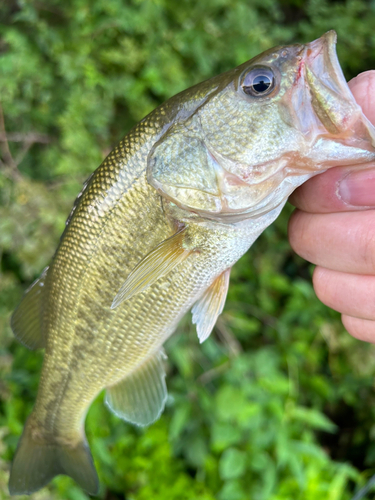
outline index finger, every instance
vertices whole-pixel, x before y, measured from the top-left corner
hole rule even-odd
[[[304,211],[314,213],[325,213],[345,211],[353,211],[375,206],[375,164],[368,164],[365,169],[361,166],[350,166],[333,168],[309,180],[297,189],[288,200],[298,208]],[[369,120],[375,124],[375,70],[362,73],[348,83],[356,100]]]

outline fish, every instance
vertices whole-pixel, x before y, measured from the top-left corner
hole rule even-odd
[[[337,165],[358,165],[363,167],[375,157],[375,130],[355,101],[344,78],[336,53],[336,33],[331,30],[313,42],[272,48],[233,69],[194,86],[172,97],[139,122],[114,149],[87,181],[75,202],[52,262],[26,292],[10,320],[15,337],[30,349],[45,348],[45,354],[35,406],[27,420],[13,460],[9,482],[10,495],[30,494],[43,487],[58,474],[68,475],[90,494],[97,494],[99,481],[84,430],[85,417],[91,403],[102,390],[106,390],[105,403],[116,416],[139,426],[149,425],[161,415],[167,398],[164,343],[173,333],[182,317],[190,310],[200,343],[208,338],[225,304],[231,268],[265,229],[276,219],[290,194],[309,178]]]

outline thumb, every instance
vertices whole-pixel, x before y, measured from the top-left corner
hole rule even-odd
[[[363,112],[368,119],[375,125],[375,70],[371,70],[360,74],[349,82],[349,86],[357,102],[362,108]]]

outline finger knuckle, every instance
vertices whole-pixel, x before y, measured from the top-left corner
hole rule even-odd
[[[311,245],[311,215],[307,213],[303,212],[299,210],[295,210],[292,215],[289,221],[288,228],[288,235],[290,244],[292,248],[296,253],[305,258],[309,260],[310,251]]]
[[[358,242],[358,258],[363,262],[365,269],[368,273],[375,273],[375,219],[374,222],[368,224],[364,227],[361,227],[358,231],[358,236],[356,239]]]
[[[313,286],[316,294],[320,301],[332,308],[338,310],[340,303],[340,288],[338,285],[337,279],[335,279],[335,273],[329,270],[322,267],[317,266],[314,271],[312,281],[313,279]]]

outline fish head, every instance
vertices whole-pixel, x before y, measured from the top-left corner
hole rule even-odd
[[[335,31],[330,31],[311,43],[277,47],[269,50],[236,68],[193,88],[186,96],[186,104],[180,105],[178,114],[151,150],[148,160],[148,180],[163,196],[182,208],[208,218],[231,222],[259,216],[272,210],[284,202],[294,189],[311,177],[335,166],[363,164],[375,159],[375,129],[365,116],[351,93],[341,69],[335,50],[336,36]],[[195,93],[200,96],[196,108],[192,107],[192,97]],[[179,102],[184,101],[184,94],[180,94]]]

